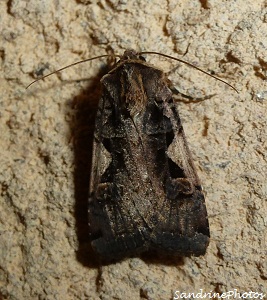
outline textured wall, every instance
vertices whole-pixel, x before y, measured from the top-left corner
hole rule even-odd
[[[218,0],[208,1],[185,0],[125,1],[114,0],[104,1],[1,0],[0,5],[0,59],[1,65],[0,106],[0,189],[0,299],[172,299],[174,291],[194,292],[205,291],[227,292],[235,289],[239,292],[267,292],[266,232],[267,220],[266,158],[267,142],[266,106],[267,96],[266,76],[267,70],[267,1]],[[220,82],[186,66],[154,56],[148,56],[146,60],[168,72],[175,87],[184,94],[205,100],[186,104],[178,102],[187,138],[205,191],[207,208],[210,218],[211,240],[206,256],[167,261],[154,257],[131,258],[116,264],[99,267],[90,249],[87,228],[87,200],[93,120],[99,92],[99,78],[106,72],[107,60],[98,60],[74,67],[37,83],[26,91],[24,87],[37,77],[76,61],[106,53],[111,49],[120,54],[127,48],[142,50],[152,50],[180,57],[228,81],[239,90],[239,94]]]

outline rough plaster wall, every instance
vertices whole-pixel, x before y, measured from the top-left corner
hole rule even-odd
[[[235,289],[239,292],[267,292],[266,232],[267,220],[266,152],[267,50],[267,1],[221,0],[118,1],[30,0],[1,0],[0,5],[0,57],[1,61],[0,112],[0,169],[1,196],[0,201],[0,299],[171,299],[175,290],[187,292],[214,291],[221,293]],[[99,78],[106,70],[106,60],[98,60],[74,67],[35,84],[28,91],[24,88],[38,75],[45,74],[75,61],[107,53],[109,48],[120,54],[127,48],[157,51],[180,57],[228,81],[239,90],[239,95],[227,86],[193,69],[181,65],[169,75],[175,87],[183,93],[193,97],[209,99],[195,103],[178,103],[188,140],[206,195],[206,203],[210,218],[211,240],[206,256],[169,261],[149,257],[134,258],[98,268],[89,245],[86,212],[93,117],[99,95]],[[146,59],[167,72],[177,66],[176,62],[152,56]]]

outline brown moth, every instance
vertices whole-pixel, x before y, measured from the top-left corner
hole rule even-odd
[[[209,243],[210,232],[204,197],[201,187],[187,143],[181,121],[164,73],[146,62],[142,56],[133,50],[126,50],[123,55],[108,74],[101,79],[102,85],[102,96],[99,103],[95,124],[92,170],[91,174],[89,204],[89,223],[92,248],[102,257],[109,259],[118,259],[143,252],[151,249],[155,249],[165,254],[177,256],[204,255]]]

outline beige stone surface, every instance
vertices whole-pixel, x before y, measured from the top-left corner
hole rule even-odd
[[[236,290],[241,293],[252,291],[267,294],[267,228],[267,156],[267,82],[267,2],[263,0],[249,1],[239,0],[219,1],[176,0],[134,1],[111,0],[107,1],[0,0],[0,7],[0,175],[0,299],[173,299],[175,291],[190,293],[214,291],[220,293]],[[118,263],[99,267],[90,250],[87,227],[87,200],[93,118],[99,93],[99,77],[106,72],[107,60],[97,60],[74,67],[37,83],[26,91],[24,87],[40,75],[45,74],[76,61],[106,53],[111,49],[121,55],[126,48],[156,51],[182,58],[228,81],[239,90],[239,95],[227,86],[193,69],[159,57],[149,56],[146,60],[168,72],[175,87],[184,94],[207,100],[187,103],[177,102],[186,133],[205,192],[210,222],[211,240],[207,253],[204,257],[169,260],[145,256],[128,259]]]

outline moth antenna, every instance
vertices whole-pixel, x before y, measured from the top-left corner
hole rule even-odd
[[[27,89],[33,84],[40,80],[44,80],[43,79],[52,75],[68,68],[76,65],[82,63],[90,61],[101,58],[106,57],[112,57],[110,56],[119,57],[121,56],[117,55],[113,55],[105,54],[107,55],[102,55],[87,59],[76,62],[64,67],[50,73],[35,80],[29,84],[26,88]]]
[[[145,52],[140,52],[140,54],[154,54],[158,55],[178,61],[187,65],[194,68],[199,71],[217,80],[222,82],[230,87],[238,93],[239,93],[237,89],[233,86],[227,82],[207,72],[192,64],[188,62],[178,58],[164,54],[158,52],[150,51],[143,51]]]

